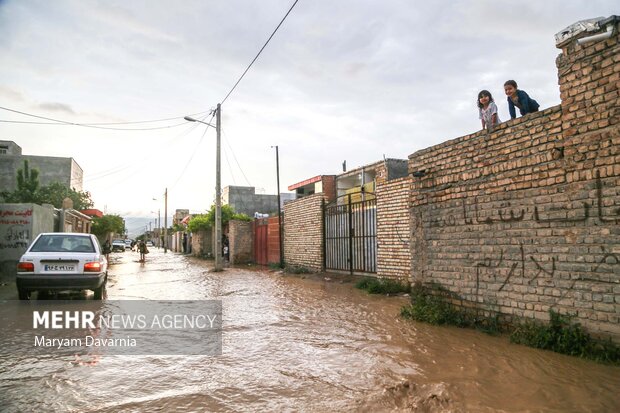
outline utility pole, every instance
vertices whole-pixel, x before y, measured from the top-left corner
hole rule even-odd
[[[279,155],[278,146],[276,145],[271,148],[275,147],[276,153],[276,159],[277,181],[277,192],[278,214],[279,238],[279,248],[280,268],[284,268],[284,262],[283,239],[283,235],[281,217],[282,217],[281,208],[280,186],[279,167]]]
[[[214,244],[215,252],[215,266],[214,271],[223,271],[222,244],[222,232],[221,209],[221,104],[218,102],[215,114],[216,116],[216,130],[217,134],[216,147],[216,195],[215,210],[216,214],[215,219],[215,240]],[[198,122],[213,127],[213,125],[203,121],[195,119],[190,116],[185,116],[184,119],[190,122]]]
[[[164,236],[163,241],[164,253],[167,253],[167,245],[166,241],[167,237],[167,203],[168,199],[167,188],[165,190],[165,203],[164,222]]]
[[[217,137],[216,142],[216,195],[215,238],[216,236],[215,266],[214,271],[223,271],[222,242],[222,233],[221,210],[221,158],[220,154],[221,150],[221,104],[218,103],[216,111],[216,132]]]
[[[158,228],[158,235],[157,244],[158,250],[161,246],[161,223],[160,214],[160,210],[158,207],[158,224],[157,222]]]

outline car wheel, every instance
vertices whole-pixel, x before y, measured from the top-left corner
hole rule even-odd
[[[30,298],[30,291],[24,289],[18,288],[18,294],[19,300],[29,300]]]
[[[104,282],[100,287],[93,290],[94,292],[94,299],[97,300],[102,300],[104,297],[106,290],[107,276]]]

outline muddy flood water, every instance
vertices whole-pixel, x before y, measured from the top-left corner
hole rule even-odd
[[[104,355],[96,359],[77,361],[72,357],[16,355],[0,352],[0,412],[53,411],[86,412],[158,412],[299,411],[320,412],[343,411],[498,412],[620,412],[620,368],[511,344],[506,337],[492,337],[476,331],[427,325],[401,319],[398,314],[407,299],[369,295],[333,278],[291,276],[272,272],[229,268],[223,273],[210,273],[210,263],[170,253],[165,255],[154,248],[145,265],[138,264],[135,253],[114,254],[115,265],[110,269],[109,300],[144,299],[223,300],[223,348],[221,356],[126,356]]]

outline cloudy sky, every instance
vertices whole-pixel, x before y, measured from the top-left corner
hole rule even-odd
[[[350,168],[386,158],[404,158],[418,150],[480,129],[475,102],[478,90],[489,89],[497,100],[502,121],[509,118],[502,84],[512,78],[545,108],[559,103],[554,34],[576,21],[618,13],[617,0],[537,1],[300,0],[258,60],[223,106],[222,185],[250,185],[265,193],[276,193],[275,153],[271,145],[280,145],[281,188],[319,174],[338,173],[345,158]],[[208,111],[222,101],[284,15],[294,0],[178,0],[174,1],[0,0],[0,107],[74,123],[99,124],[106,128],[150,130],[122,130],[63,125],[0,122],[0,139],[17,141],[25,154],[73,157],[84,170],[84,189],[91,192],[97,208],[126,216],[148,216],[161,207],[164,189],[169,188],[169,209],[186,208],[196,212],[208,209],[215,197],[215,130],[182,119],[190,113],[207,120]],[[0,121],[48,122],[0,109]],[[124,124],[159,119],[167,121]]]

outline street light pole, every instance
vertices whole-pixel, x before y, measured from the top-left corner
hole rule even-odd
[[[215,266],[214,271],[218,272],[223,270],[222,243],[222,230],[221,207],[221,105],[218,102],[216,112],[216,156],[216,178],[215,227]],[[184,119],[191,122],[197,122],[202,123],[208,126],[214,126],[206,122],[195,119],[189,116],[185,116]]]
[[[157,220],[155,224],[157,225],[157,248],[159,249],[161,245],[161,238],[162,234],[161,227],[160,208],[158,208],[158,216]],[[152,199],[152,200],[157,202],[158,200],[159,199],[153,198]]]
[[[167,203],[168,199],[167,188],[165,190],[165,203],[164,222],[164,234],[163,241],[164,253],[167,253],[167,226]]]
[[[215,270],[216,271],[222,271],[223,267],[222,246],[222,233],[221,200],[221,106],[218,102],[217,106],[216,119],[216,136],[217,134],[216,144],[217,148],[216,153],[216,215],[215,219],[216,227],[215,235],[216,239]]]

